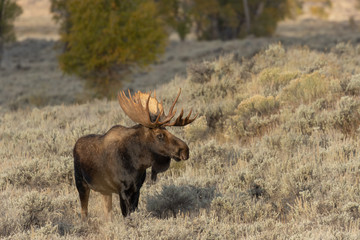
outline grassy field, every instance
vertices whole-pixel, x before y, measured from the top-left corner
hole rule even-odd
[[[235,54],[224,55],[215,60],[192,65],[187,68],[187,77],[176,77],[169,83],[158,88],[157,95],[164,98],[164,105],[168,107],[181,86],[182,90],[179,105],[187,109],[191,108],[200,115],[194,123],[182,128],[168,128],[171,132],[185,140],[190,148],[190,160],[178,163],[173,162],[169,170],[159,175],[155,185],[148,178],[142,188],[138,211],[125,220],[121,215],[117,195],[113,201],[114,217],[113,222],[106,222],[103,216],[103,209],[100,195],[94,192],[90,195],[89,221],[83,224],[80,219],[80,206],[73,178],[72,149],[76,140],[81,136],[92,133],[105,133],[112,125],[119,124],[129,126],[133,124],[123,113],[117,102],[100,100],[80,105],[46,107],[8,112],[0,116],[0,238],[5,239],[225,239],[360,239],[360,170],[358,134],[360,122],[360,46],[340,43],[326,53],[299,47],[286,48],[279,44],[273,44],[252,57],[240,58]]]

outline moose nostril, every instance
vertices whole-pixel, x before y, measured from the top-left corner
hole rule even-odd
[[[187,160],[189,157],[189,151],[183,150],[180,152],[180,158],[183,160]]]

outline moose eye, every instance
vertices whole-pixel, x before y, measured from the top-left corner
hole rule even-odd
[[[160,140],[163,140],[164,138],[164,134],[160,133],[161,134],[157,134],[157,138]]]

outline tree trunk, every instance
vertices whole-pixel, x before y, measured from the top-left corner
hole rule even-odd
[[[245,16],[246,28],[246,32],[249,33],[251,25],[250,18],[250,14],[248,5],[248,1],[247,0],[243,0],[244,10]]]

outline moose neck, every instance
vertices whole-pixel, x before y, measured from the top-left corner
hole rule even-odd
[[[133,158],[132,160],[136,167],[140,169],[145,169],[151,166],[154,160],[154,156],[155,156],[149,145],[147,141],[147,133],[148,129],[141,125],[136,125],[130,128],[134,131],[133,132],[129,138],[128,138],[126,143],[128,151],[131,151]]]

